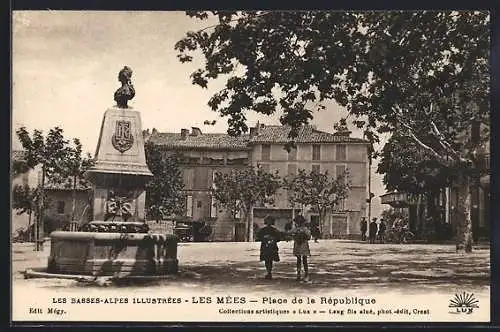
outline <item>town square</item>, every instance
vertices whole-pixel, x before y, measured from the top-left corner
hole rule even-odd
[[[16,11],[13,16],[12,206],[11,219],[12,299],[14,320],[165,321],[455,321],[488,321],[490,312],[490,216],[489,17],[488,12],[412,12],[264,11],[164,12]],[[100,310],[100,305],[124,305],[123,310]],[[168,305],[169,311],[163,314],[158,304]],[[133,309],[142,304],[146,310]]]

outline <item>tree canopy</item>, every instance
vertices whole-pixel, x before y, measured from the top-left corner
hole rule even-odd
[[[183,195],[184,184],[181,171],[179,165],[179,159],[177,155],[168,156],[164,154],[160,147],[149,142],[145,146],[146,163],[153,174],[153,178],[146,186],[146,205],[148,217],[156,220],[160,220],[166,217],[174,215],[180,215],[184,210],[184,193]]]
[[[253,207],[257,204],[265,205],[274,203],[274,196],[280,185],[280,179],[278,175],[266,172],[259,168],[249,167],[238,169],[228,172],[216,172],[214,179],[214,195],[217,201],[224,206],[229,207],[234,217],[234,215],[241,211],[247,212],[249,208]]]
[[[216,172],[214,178],[214,188],[213,193],[217,202],[228,210],[233,219],[238,213],[242,212],[247,221],[247,240],[253,239],[253,226],[250,222],[249,214],[257,204],[262,205],[274,203],[274,197],[281,184],[281,180],[277,174],[266,172],[258,167],[256,168],[251,166],[237,169],[234,169],[229,172]]]
[[[383,181],[388,191],[396,190],[415,194],[419,193],[423,193],[432,188],[441,188],[449,185],[454,176],[452,170],[447,167],[440,164],[433,158],[424,152],[414,141],[407,137],[397,134],[392,135],[384,146],[380,154],[381,158],[377,168],[377,172],[383,175]]]
[[[443,155],[449,154],[454,161],[466,162],[473,150],[459,138],[470,126],[472,120],[489,124],[489,12],[458,11],[388,11],[358,12],[334,11],[256,11],[252,12],[215,11],[211,12],[187,12],[189,16],[203,20],[214,14],[218,19],[218,24],[196,31],[191,31],[175,45],[180,62],[192,61],[194,51],[201,51],[206,64],[191,74],[193,84],[206,88],[210,80],[227,77],[225,87],[213,95],[207,104],[222,116],[228,116],[229,134],[237,135],[248,130],[245,120],[248,110],[270,115],[280,110],[282,123],[293,127],[289,137],[294,138],[298,127],[312,119],[315,111],[325,108],[325,104],[333,100],[346,108],[357,126],[364,128],[369,139],[377,142],[377,132],[400,131],[411,137],[427,152],[444,163]]]
[[[66,164],[66,160],[68,155],[68,140],[64,138],[63,131],[60,127],[55,127],[49,130],[45,138],[42,131],[35,129],[31,136],[24,126],[15,131],[22,145],[24,154],[24,171],[36,167],[38,164],[42,166],[47,176],[58,176],[64,172]]]
[[[325,216],[328,212],[332,212],[336,210],[342,210],[340,203],[348,197],[350,185],[348,171],[333,177],[327,171],[323,172],[312,171],[308,172],[303,169],[299,169],[296,175],[289,176],[284,178],[284,188],[288,190],[288,199],[291,204],[305,207],[309,206],[320,215],[320,229],[321,231]]]
[[[303,169],[299,169],[296,175],[284,178],[284,188],[288,189],[289,200],[292,204],[296,204],[306,206],[310,206],[321,214],[337,209],[339,203],[349,195],[349,190],[348,171],[335,177],[330,176],[329,171],[321,172],[312,171],[308,172]]]

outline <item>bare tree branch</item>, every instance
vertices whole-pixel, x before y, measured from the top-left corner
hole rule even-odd
[[[429,152],[439,160],[443,159],[441,155],[431,147],[422,142],[421,140],[417,138],[413,131],[413,128],[404,122],[401,115],[399,113],[397,116],[399,119],[399,123],[405,128],[406,128],[409,135],[413,140],[425,150]]]
[[[460,157],[457,151],[452,148],[451,146],[446,140],[442,134],[437,127],[433,120],[430,121],[431,128],[431,132],[435,137],[443,148],[444,149],[448,152],[454,155],[455,157],[460,158]]]

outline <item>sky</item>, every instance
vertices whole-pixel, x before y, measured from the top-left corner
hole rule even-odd
[[[224,80],[212,81],[206,90],[191,84],[190,74],[204,64],[202,57],[195,57],[194,62],[181,64],[173,47],[187,32],[213,25],[215,21],[202,21],[190,18],[183,12],[140,12],[58,11],[49,10],[45,11],[17,11],[13,12],[12,67],[13,72],[12,93],[12,149],[22,148],[14,135],[17,128],[24,126],[31,132],[36,128],[45,132],[56,126],[62,127],[66,138],[80,138],[85,152],[95,153],[102,117],[106,109],[114,105],[113,94],[120,85],[117,79],[119,70],[126,65],[133,69],[132,81],[137,94],[128,104],[141,112],[143,129],[154,128],[161,132],[180,132],[181,128],[199,127],[203,132],[224,132],[228,129],[226,119],[220,117],[207,106],[208,99],[224,85]],[[332,132],[334,123],[347,114],[344,109],[332,102],[324,111],[315,113],[312,123],[320,130]],[[385,192],[380,175],[375,173],[376,161],[372,167],[372,190],[376,196],[372,204],[372,216],[377,217],[385,207],[381,206],[379,196]],[[258,115],[252,112],[247,114],[248,124],[253,126],[257,121],[268,124],[279,124],[279,113],[272,116]],[[217,120],[216,125],[208,127],[202,123],[206,120]],[[354,137],[361,137],[361,132],[352,129]],[[387,139],[382,139],[379,150]]]

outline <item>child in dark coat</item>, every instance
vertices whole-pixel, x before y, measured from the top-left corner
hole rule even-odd
[[[278,252],[278,248],[277,244],[281,239],[281,232],[274,227],[275,218],[270,216],[265,216],[264,222],[266,226],[260,229],[257,235],[257,240],[261,242],[260,253],[260,261],[264,261],[267,273],[265,277],[267,279],[272,279],[272,274],[273,262],[279,262],[280,260]]]

